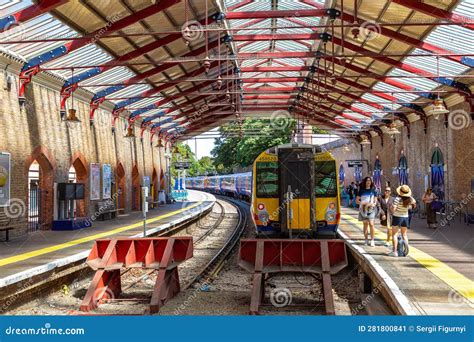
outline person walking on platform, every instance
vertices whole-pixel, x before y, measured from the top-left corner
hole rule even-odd
[[[354,182],[350,182],[352,183],[348,186],[347,190],[349,197],[349,207],[353,207],[353,203],[355,192],[355,186]]]
[[[423,203],[424,202],[426,209],[427,220],[428,228],[431,228],[436,229],[437,227],[436,213],[433,209],[432,207],[432,203],[438,199],[438,198],[431,188],[428,188],[424,194],[422,198]]]
[[[390,210],[390,206],[392,205],[393,199],[391,195],[391,187],[386,187],[383,193],[378,200],[380,212],[379,211],[380,224],[386,228],[386,233],[387,233],[385,245],[386,247],[390,246],[390,243],[392,239],[391,228],[392,220],[392,216]]]
[[[371,237],[370,246],[375,247],[374,222],[376,214],[377,204],[377,199],[374,185],[373,181],[371,177],[365,177],[361,183],[356,197],[356,203],[359,204],[359,215],[358,219],[363,222],[363,226],[365,239],[365,245],[369,245],[368,234],[368,230],[370,226],[370,235]]]
[[[412,194],[410,187],[407,185],[400,185],[396,190],[398,196],[394,200],[391,206],[392,218],[392,236],[393,250],[388,254],[391,256],[398,257],[398,232],[401,228],[401,233],[405,242],[408,248],[408,241],[407,230],[409,226],[409,216],[408,211],[413,208],[416,208],[416,203],[415,199],[411,196]]]

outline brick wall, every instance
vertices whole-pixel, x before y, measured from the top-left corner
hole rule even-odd
[[[4,69],[7,62],[11,64],[8,70],[17,78],[10,91],[6,91],[6,74],[0,74],[0,151],[11,153],[11,197],[20,200],[23,206],[19,217],[15,217],[15,222],[22,222],[24,226],[12,232],[12,236],[26,234],[28,192],[28,168],[35,159],[40,163],[43,180],[40,185],[49,194],[45,197],[47,204],[46,208],[47,224],[52,216],[52,183],[67,182],[69,169],[72,164],[84,166],[87,172],[85,181],[87,199],[89,190],[89,163],[110,164],[115,175],[117,165],[121,163],[125,172],[124,191],[124,205],[127,212],[132,208],[132,168],[136,165],[141,178],[148,175],[151,179],[154,169],[159,176],[164,160],[163,151],[151,146],[149,131],[145,132],[142,142],[139,137],[132,140],[125,139],[126,120],[122,118],[117,121],[115,135],[111,130],[111,104],[104,104],[102,109],[95,112],[95,126],[89,127],[89,100],[92,94],[79,90],[75,93],[74,106],[77,110],[77,116],[82,121],[79,125],[69,127],[60,119],[59,108],[59,91],[63,82],[59,79],[43,74],[36,76],[28,87],[26,94],[27,103],[21,109],[18,102],[18,71],[20,64],[0,56],[0,68]],[[85,215],[92,215],[95,210],[97,201],[87,200],[84,207]],[[0,208],[0,217],[6,214],[5,208]],[[137,137],[140,131],[138,127],[135,130]],[[70,98],[67,106],[73,105]]]
[[[353,169],[348,169],[346,159],[368,159],[372,171],[377,154],[381,160],[383,171],[383,178],[382,185],[387,180],[391,182],[392,187],[398,186],[398,175],[392,175],[392,167],[397,167],[402,149],[407,159],[409,168],[409,183],[416,198],[420,199],[425,189],[425,177],[427,176],[430,184],[430,167],[432,154],[437,145],[442,152],[445,163],[445,191],[447,200],[459,202],[471,192],[471,182],[474,177],[474,129],[472,121],[469,126],[457,130],[450,127],[446,128],[443,118],[436,120],[429,116],[426,135],[422,121],[418,120],[410,124],[411,135],[408,139],[406,127],[401,128],[402,134],[398,136],[394,142],[388,135],[384,135],[384,147],[381,146],[381,139],[377,136],[372,137],[372,148],[368,145],[362,147],[358,144],[348,144],[349,152],[340,147],[331,151],[339,163],[343,164],[346,171],[346,177],[349,182],[353,179]],[[467,103],[462,103],[449,108],[451,112],[462,110],[469,114],[469,107]],[[474,199],[468,202],[469,211],[474,213]],[[363,176],[368,175],[368,169],[364,165]]]

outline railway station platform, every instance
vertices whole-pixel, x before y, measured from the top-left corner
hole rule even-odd
[[[386,232],[384,227],[380,226],[376,220],[375,247],[364,246],[363,224],[357,220],[358,213],[355,209],[343,208],[340,227],[340,236],[346,240],[354,255],[361,260],[366,272],[376,275],[377,283],[387,292],[393,305],[398,308],[399,314],[418,315],[474,315],[474,245],[472,235],[472,227],[454,222],[450,226],[440,227],[435,230],[427,228],[426,221],[414,216],[408,234],[410,249],[407,257],[393,257],[386,255],[393,247],[385,247]]]
[[[133,212],[125,215],[120,215],[115,219],[101,222],[95,221],[92,227],[74,231],[38,231],[29,235],[25,238],[1,243],[0,248],[0,289],[7,287],[38,276],[53,274],[56,270],[77,264],[86,259],[95,241],[100,238],[121,237],[144,237],[142,212]],[[214,196],[210,194],[190,190],[188,200],[164,205],[151,210],[147,214],[147,228],[146,235],[150,236],[178,224],[191,221],[211,209],[216,200]]]

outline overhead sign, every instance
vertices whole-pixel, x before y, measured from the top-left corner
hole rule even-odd
[[[175,162],[174,166],[176,170],[177,169],[189,169],[190,167],[190,163],[188,162]]]
[[[363,161],[358,160],[355,160],[351,161],[347,161],[348,167],[356,167],[361,168],[363,165]]]

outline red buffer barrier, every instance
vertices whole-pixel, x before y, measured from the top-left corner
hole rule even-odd
[[[326,311],[327,315],[335,315],[334,302],[332,291],[331,275],[336,274],[348,265],[347,256],[344,241],[334,239],[328,240],[305,240],[297,239],[293,240],[275,239],[242,239],[240,244],[239,259],[239,266],[253,274],[253,284],[251,298],[250,314],[258,314],[260,305],[265,292],[265,281],[266,275],[270,273],[291,272],[322,274],[323,288]]]
[[[158,238],[132,238],[96,240],[86,262],[96,272],[80,307],[80,311],[89,311],[96,308],[103,300],[118,298],[121,292],[121,270],[125,268],[155,269],[158,273],[150,303],[149,312],[154,313],[158,312],[165,302],[175,296],[180,291],[179,278],[177,266],[193,256],[193,248],[192,237],[162,237]]]

